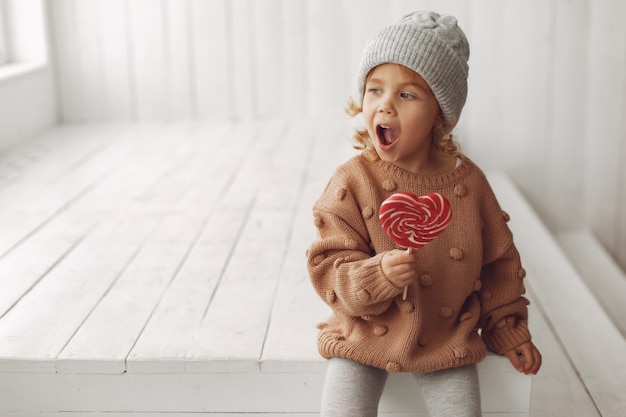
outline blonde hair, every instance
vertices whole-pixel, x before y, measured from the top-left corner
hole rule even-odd
[[[452,134],[453,124],[445,120],[441,110],[433,126],[433,145],[431,149],[436,152],[440,152],[447,156],[459,156],[461,152],[460,146],[455,140]],[[377,153],[372,139],[365,128],[356,128],[353,138],[353,148],[360,151],[367,160],[374,161],[380,159]],[[363,109],[350,97],[345,110],[347,114],[353,118],[362,113]],[[401,65],[399,66],[414,75],[418,74],[412,70]],[[368,73],[366,80],[370,77]]]

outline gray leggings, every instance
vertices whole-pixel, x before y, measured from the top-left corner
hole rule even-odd
[[[329,362],[324,387],[321,410],[321,417],[376,417],[380,400],[388,375],[387,371],[344,359],[331,358]],[[414,374],[421,386],[423,398],[431,417],[481,417],[480,397],[476,364],[467,366],[428,373],[418,373]]]

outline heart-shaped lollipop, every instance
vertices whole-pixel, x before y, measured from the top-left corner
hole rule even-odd
[[[400,192],[392,195],[382,203],[379,213],[379,218],[384,231],[400,246],[408,248],[420,248],[438,236],[447,226],[450,222],[452,217],[450,202],[442,194],[434,193],[423,196],[419,196],[408,192]]]
[[[409,251],[420,248],[441,234],[451,221],[452,217],[450,201],[438,193],[431,193],[422,197],[408,192],[401,192],[392,195],[381,204],[379,215],[380,222],[384,230],[398,245],[408,248]],[[407,287],[404,287],[403,300],[406,299]]]

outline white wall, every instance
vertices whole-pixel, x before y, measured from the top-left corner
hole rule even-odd
[[[50,0],[62,119],[66,121],[140,120],[180,118],[203,120],[219,119],[266,118],[301,115],[342,117],[342,108],[351,90],[363,43],[375,30],[414,9],[436,7],[439,11],[456,15],[471,42],[470,95],[458,131],[464,150],[485,168],[509,171],[552,229],[591,227],[622,265],[626,267],[626,173],[622,162],[626,157],[626,25],[622,24],[626,3],[620,0],[439,0],[425,1],[329,0]]]
[[[586,113],[587,117],[582,147],[584,208],[585,221],[619,260],[623,268],[626,269],[626,77],[626,27],[622,18],[626,15],[626,1],[590,1],[590,15],[589,44]]]

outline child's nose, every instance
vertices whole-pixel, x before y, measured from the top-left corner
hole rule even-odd
[[[394,109],[392,101],[388,98],[383,98],[380,103],[378,108],[378,112],[380,113],[384,113],[391,114],[394,112]]]

